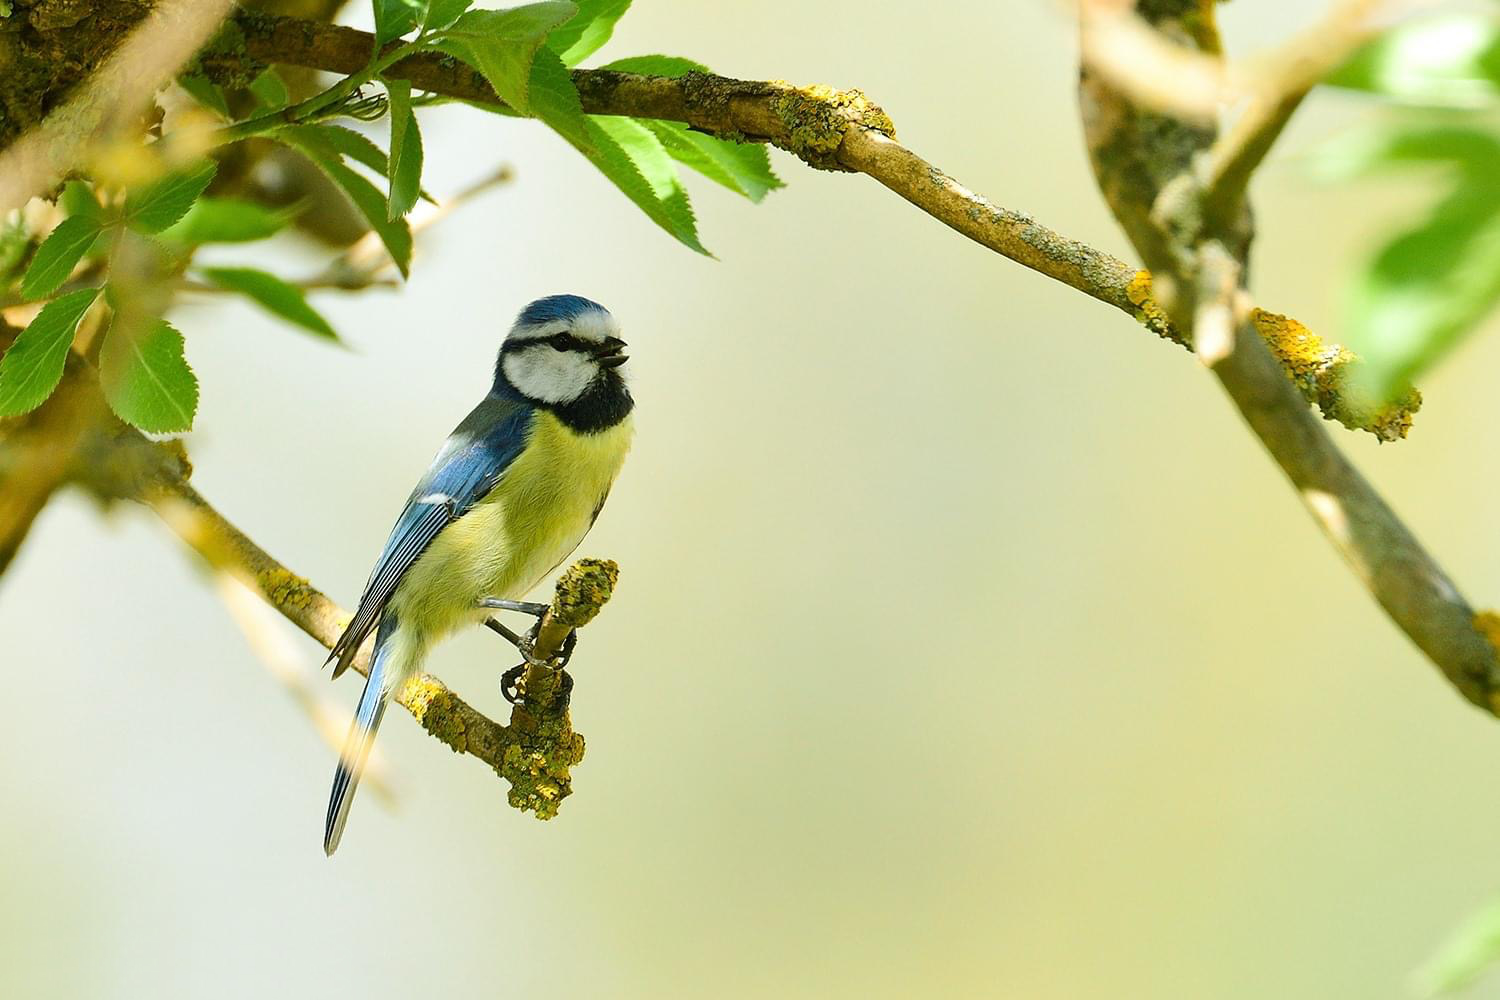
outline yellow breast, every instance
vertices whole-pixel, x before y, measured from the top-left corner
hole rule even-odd
[[[549,413],[538,413],[527,445],[490,494],[452,525],[446,527],[411,568],[392,599],[402,622],[434,635],[485,617],[475,606],[481,597],[520,598],[573,552],[588,531],[623,462],[633,432],[630,419],[602,432],[585,435],[572,431]]]

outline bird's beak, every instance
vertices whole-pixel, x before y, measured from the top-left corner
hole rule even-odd
[[[610,337],[605,339],[595,353],[595,359],[603,368],[615,368],[625,364],[629,357],[622,352],[627,345],[622,339]]]

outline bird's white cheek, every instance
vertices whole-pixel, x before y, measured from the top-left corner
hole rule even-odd
[[[540,347],[513,353],[503,360],[504,373],[509,382],[528,397],[548,403],[566,403],[578,398],[585,392],[595,377],[597,369],[591,360],[575,352],[559,352],[549,347]]]

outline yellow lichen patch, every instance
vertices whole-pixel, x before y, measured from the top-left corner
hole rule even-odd
[[[298,610],[305,609],[310,600],[311,590],[309,581],[283,568],[278,567],[267,570],[259,581],[268,601],[276,608]]]
[[[1492,611],[1483,611],[1475,614],[1473,618],[1473,626],[1491,645],[1500,651],[1500,614]]]
[[[574,563],[557,581],[551,616],[560,623],[573,628],[579,628],[590,623],[610,597],[619,577],[619,564],[607,559],[583,558]]]
[[[814,167],[832,170],[845,169],[837,162],[837,153],[849,128],[860,127],[876,130],[894,139],[895,127],[888,115],[857,89],[841,90],[825,85],[797,87],[782,81],[772,81],[776,91],[770,106],[787,130],[786,138],[776,143]]]
[[[1384,441],[1404,439],[1421,404],[1421,394],[1413,387],[1397,398],[1386,402],[1377,402],[1361,391],[1350,370],[1359,363],[1358,356],[1338,345],[1326,345],[1300,322],[1285,316],[1257,309],[1251,313],[1257,330],[1304,397],[1318,406],[1326,418],[1336,421],[1351,429],[1365,429]]]
[[[1169,317],[1152,296],[1152,276],[1148,270],[1143,269],[1136,272],[1126,289],[1126,295],[1129,301],[1136,309],[1134,314],[1138,321],[1164,338],[1178,340],[1174,332]]]
[[[571,794],[570,767],[582,759],[583,739],[565,727],[560,731],[549,735],[554,738],[533,742],[519,743],[506,747],[498,772],[513,786],[507,797],[510,805],[522,811],[532,811],[538,819],[546,820],[556,816],[562,799]]]
[[[451,692],[437,679],[426,674],[416,674],[406,681],[398,696],[399,702],[406,707],[425,730],[449,746],[456,752],[463,752],[467,749],[466,728]]]

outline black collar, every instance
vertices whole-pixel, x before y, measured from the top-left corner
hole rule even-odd
[[[510,383],[502,372],[498,372],[494,390],[495,395],[525,402],[534,407],[552,413],[569,429],[582,434],[598,433],[618,425],[632,412],[633,399],[622,377],[616,371],[605,369],[600,374],[583,394],[573,401],[561,404],[544,402],[527,396]]]

